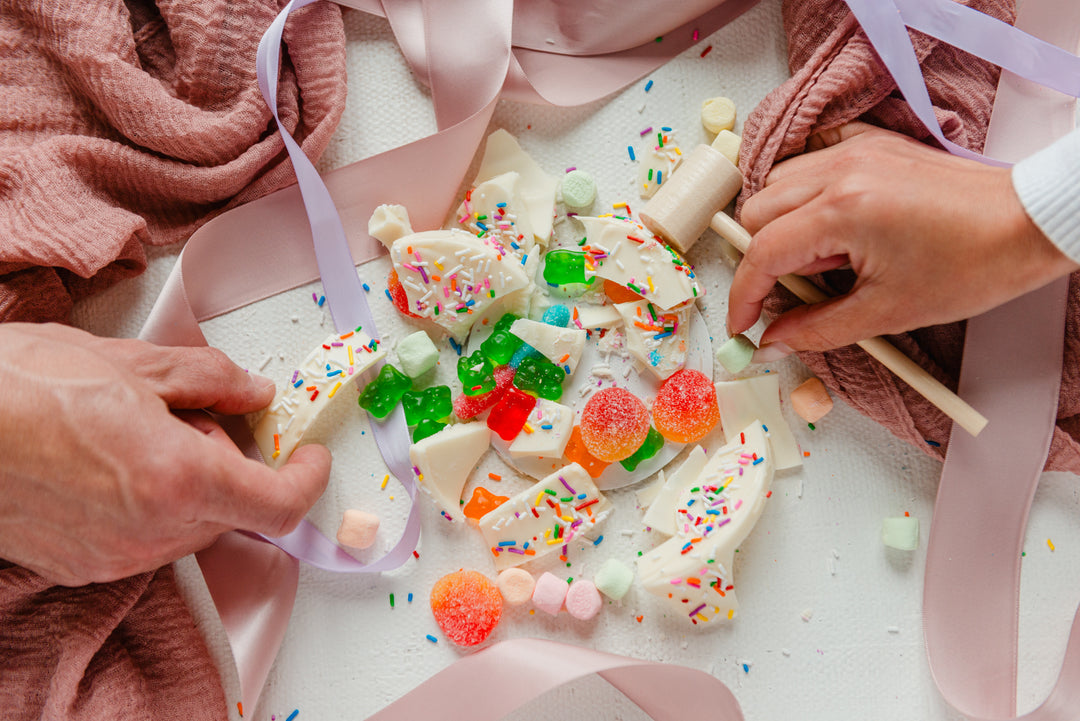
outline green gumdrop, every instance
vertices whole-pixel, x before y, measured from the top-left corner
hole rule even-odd
[[[359,406],[378,418],[384,418],[391,413],[405,393],[411,388],[412,380],[391,364],[385,364],[381,369],[377,377],[365,387],[358,400]]]
[[[445,428],[449,424],[429,419],[423,419],[417,425],[413,433],[412,439],[414,444],[417,443],[425,438],[433,435]]]
[[[634,471],[643,462],[653,457],[661,450],[665,443],[663,436],[654,428],[650,426],[647,436],[641,447],[635,451],[632,455],[627,458],[620,461],[621,465],[628,471]]]
[[[546,359],[531,356],[522,360],[514,377],[513,384],[519,389],[536,395],[547,400],[558,401],[562,394],[562,382],[567,377],[563,370]]]
[[[496,365],[506,365],[523,342],[507,330],[497,330],[481,343],[480,350],[486,358]]]
[[[481,350],[477,350],[471,356],[463,356],[458,359],[457,371],[458,377],[462,384],[464,394],[470,396],[480,395],[494,389],[496,384],[493,374],[494,369],[491,363]]]
[[[561,285],[591,283],[595,278],[591,277],[587,278],[585,272],[585,252],[566,249],[555,249],[548,252],[545,256],[543,273],[544,281],[552,285]]]
[[[407,426],[416,426],[423,420],[439,421],[449,416],[453,411],[451,392],[449,386],[435,386],[421,391],[409,391],[403,394],[401,401],[404,409]]]

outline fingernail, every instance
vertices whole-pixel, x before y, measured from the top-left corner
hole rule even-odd
[[[275,381],[267,377],[254,373],[249,372],[249,376],[253,385],[261,391],[264,392],[270,389],[276,390],[276,385]]]
[[[773,362],[781,359],[793,353],[795,351],[784,343],[778,342],[767,343],[759,347],[754,353],[751,361],[756,364]]]

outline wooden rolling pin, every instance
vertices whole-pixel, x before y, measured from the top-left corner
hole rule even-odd
[[[679,167],[648,202],[640,215],[644,225],[684,254],[709,227],[739,251],[745,254],[751,241],[750,233],[722,210],[742,188],[742,176],[735,163],[714,147],[701,144],[685,157]],[[873,337],[856,344],[881,363],[973,436],[977,436],[987,424],[986,418],[882,337]],[[829,296],[805,278],[791,274],[780,277],[778,281],[803,301],[810,304],[826,300]]]

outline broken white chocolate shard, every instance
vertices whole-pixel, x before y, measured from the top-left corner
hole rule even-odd
[[[510,328],[511,333],[535,349],[570,375],[575,371],[581,357],[587,336],[586,331],[575,327],[563,328],[527,319],[519,319],[514,321]]]
[[[669,536],[675,535],[677,529],[675,523],[676,505],[682,492],[695,484],[706,464],[707,456],[702,446],[695,446],[678,469],[666,478],[646,512],[643,520],[646,527]]]
[[[646,590],[664,599],[669,610],[695,624],[720,618],[732,618],[738,608],[732,572],[734,553],[752,529],[764,508],[774,474],[769,443],[759,422],[755,421],[734,435],[734,439],[710,457],[694,483],[680,492],[674,514],[676,535],[638,559],[638,574]]]
[[[419,486],[431,496],[446,516],[452,520],[460,516],[460,503],[462,491],[470,474],[489,447],[491,435],[486,423],[473,422],[451,425],[411,446],[409,454],[411,463],[418,469],[421,475]]]
[[[571,322],[576,327],[587,330],[616,328],[622,325],[622,316],[613,304],[595,305],[583,304],[575,306]]]
[[[689,342],[690,304],[669,311],[660,310],[643,300],[615,305],[623,320],[627,349],[632,356],[650,370],[659,380],[664,380],[685,365]]]
[[[573,425],[574,415],[573,409],[551,400],[538,399],[522,430],[509,447],[509,454],[515,458],[531,457],[550,458],[561,458],[571,434]]]
[[[599,492],[588,473],[575,462],[555,472],[526,490],[514,496],[479,519],[479,527],[494,557],[496,569],[501,570],[552,553],[575,538],[589,533],[608,516],[611,510],[611,502]]]
[[[727,434],[729,429],[740,428],[757,418],[765,426],[772,450],[773,464],[778,471],[802,466],[802,454],[798,444],[781,411],[778,374],[768,373],[762,375],[731,381],[723,381],[715,384],[722,425]]]
[[[651,198],[663,184],[669,180],[681,161],[681,152],[676,144],[666,145],[662,147],[655,147],[642,155],[639,167],[639,194],[641,198],[646,199]]]
[[[464,341],[472,325],[488,307],[503,300],[506,295],[528,286],[529,280],[519,258],[506,254],[498,243],[458,230],[434,230],[404,236],[393,243],[390,254],[400,281],[406,293],[410,312],[434,322],[442,327],[459,342]]]
[[[507,172],[478,184],[469,191],[457,212],[456,221],[470,233],[487,237],[501,244],[505,253],[522,256],[533,251],[536,243],[528,213],[524,211],[525,204],[517,193],[520,182],[520,174],[516,172]]]
[[[385,354],[369,336],[360,331],[329,337],[306,358],[283,389],[279,388],[273,401],[266,412],[257,422],[253,435],[266,463],[274,469],[284,465],[303,437],[319,415],[339,393],[358,378],[363,372],[384,358]],[[349,396],[355,401],[354,393]]]
[[[610,217],[579,217],[585,228],[590,255],[593,260],[595,275],[629,288],[661,308],[669,309],[696,298],[701,292],[692,269],[685,259],[637,222]]]
[[[514,172],[519,174],[517,194],[523,202],[536,242],[546,245],[551,235],[553,222],[556,191],[558,184],[557,179],[549,175],[526,153],[522,150],[515,137],[507,131],[500,129],[488,136],[482,160],[474,184],[478,185],[503,173]]]
[[[389,249],[395,240],[413,233],[407,210],[404,206],[383,204],[377,207],[368,221],[368,234],[380,241]]]

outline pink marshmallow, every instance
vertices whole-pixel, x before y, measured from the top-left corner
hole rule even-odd
[[[557,615],[561,609],[570,587],[566,581],[546,571],[536,582],[532,597],[533,603],[537,608],[553,616]]]
[[[362,510],[349,509],[344,512],[341,524],[337,533],[337,540],[343,546],[359,549],[367,549],[373,545],[380,522],[377,515]]]
[[[566,610],[575,618],[581,620],[590,620],[597,614],[602,605],[602,599],[596,587],[592,581],[581,579],[573,582],[569,587],[565,600]]]
[[[520,568],[509,568],[502,571],[497,577],[496,584],[504,600],[511,605],[519,605],[528,601],[533,595],[536,582],[530,573]]]
[[[791,392],[790,399],[793,410],[802,418],[809,423],[813,423],[819,420],[832,410],[833,402],[820,378],[813,377],[804,382]]]

